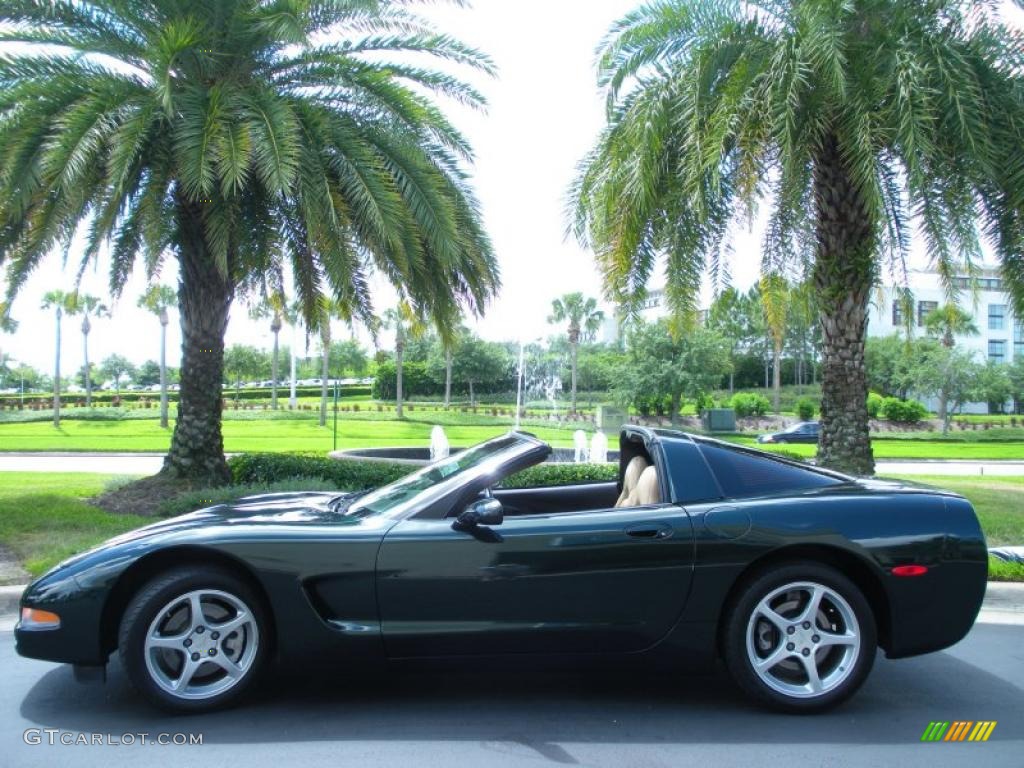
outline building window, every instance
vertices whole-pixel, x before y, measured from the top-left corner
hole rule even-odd
[[[973,289],[975,285],[980,290],[984,291],[999,292],[1003,291],[1003,284],[1001,278],[980,278],[974,281],[966,277],[958,277],[952,279],[952,284],[955,289],[964,290]]]
[[[899,299],[894,299],[892,307],[892,324],[897,327],[905,325],[904,315],[902,303]]]
[[[1006,342],[1003,340],[989,340],[988,345],[988,358],[991,362],[1000,363],[1005,362],[1005,352]]]
[[[988,328],[991,330],[1001,330],[1005,328],[1005,323],[1006,305],[1000,304],[990,304],[988,308]]]
[[[934,311],[938,309],[938,302],[932,301],[920,301],[918,304],[918,326],[924,326],[926,318]]]
[[[1024,358],[1024,321],[1016,320],[1014,324],[1014,360]]]

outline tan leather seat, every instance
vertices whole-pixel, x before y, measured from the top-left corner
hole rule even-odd
[[[650,466],[643,456],[635,456],[628,464],[624,474],[622,491],[614,507],[633,506],[627,503],[635,490],[643,472]]]
[[[648,466],[642,473],[631,500],[630,506],[642,506],[653,505],[661,503],[661,496],[656,468],[653,466]]]

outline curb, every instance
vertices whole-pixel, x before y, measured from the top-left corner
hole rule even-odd
[[[21,595],[27,585],[13,585],[11,586],[0,586],[0,618],[8,616],[17,617]]]
[[[1024,583],[1006,582],[993,582],[989,581],[987,587],[981,610],[986,611],[995,611],[1001,613],[1024,614]],[[11,617],[17,617],[21,595],[27,585],[13,585],[11,586],[0,586],[0,618]]]

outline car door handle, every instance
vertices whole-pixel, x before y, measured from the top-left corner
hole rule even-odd
[[[626,530],[627,535],[634,538],[649,539],[666,539],[672,536],[674,531],[670,525],[663,523],[641,523],[628,527]]]

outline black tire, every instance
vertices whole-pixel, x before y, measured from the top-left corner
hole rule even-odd
[[[860,688],[872,668],[877,650],[877,631],[873,611],[861,591],[851,580],[835,569],[814,561],[796,561],[771,567],[755,575],[745,584],[728,610],[725,619],[723,639],[723,656],[731,675],[739,687],[757,702],[775,709],[796,713],[809,713],[823,711],[844,701]],[[808,583],[825,587],[841,599],[832,603],[828,597],[824,602],[829,621],[843,622],[841,611],[852,611],[860,644],[853,659],[847,658],[847,646],[825,648],[810,644],[828,633],[819,629],[817,621],[809,630],[794,624],[796,652],[802,653],[800,647],[817,648],[804,655],[813,661],[820,656],[835,676],[835,686],[816,694],[808,692],[790,694],[776,689],[755,670],[751,654],[764,653],[764,659],[788,644],[790,638],[771,622],[762,620],[755,624],[754,612],[762,600],[785,586]],[[766,673],[776,686],[797,685],[801,674],[809,676],[803,669],[807,664],[794,652]],[[803,590],[795,589],[775,597],[785,609],[787,597],[800,595]],[[780,680],[773,670],[784,676],[793,675],[793,680]],[[748,645],[748,632],[753,624],[754,628]],[[763,641],[766,647],[763,651],[756,645]],[[800,613],[795,606],[789,615]]]
[[[265,666],[270,638],[268,616],[259,596],[247,582],[227,569],[211,566],[184,566],[168,570],[149,581],[132,598],[122,618],[119,631],[119,656],[128,676],[135,688],[150,702],[164,709],[181,712],[202,712],[223,708],[235,703],[251,688]],[[146,650],[147,636],[159,613],[179,597],[200,589],[231,596],[249,609],[256,631],[246,629],[246,642],[251,642],[252,651],[248,653],[244,672],[233,682],[227,682],[227,675],[222,674],[228,689],[200,698],[185,698],[165,690],[151,672]],[[206,665],[206,675],[216,677],[219,671],[212,662]],[[191,635],[208,644],[216,634],[206,631],[206,637]],[[229,638],[218,639],[223,654]],[[182,664],[188,663],[182,650]],[[208,610],[204,605],[200,613]]]

